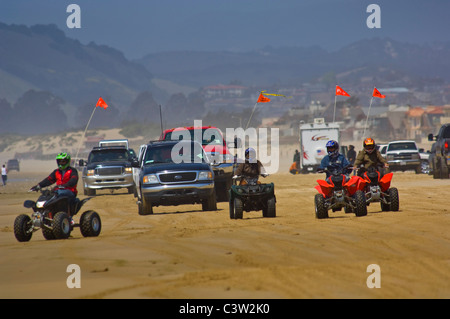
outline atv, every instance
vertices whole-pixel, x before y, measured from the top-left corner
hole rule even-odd
[[[258,181],[258,177],[234,176],[233,179],[233,184],[230,189],[229,204],[230,219],[243,219],[243,212],[257,211],[262,210],[263,217],[276,217],[276,200],[274,192],[274,184],[272,183],[263,184]],[[241,185],[237,185],[237,180],[245,181]],[[268,175],[263,175],[261,176],[265,177]]]
[[[349,180],[345,174],[350,170],[350,166],[343,168],[332,166],[328,166],[327,168],[318,170],[318,172],[329,172],[330,176],[328,180],[317,180],[319,185],[315,186],[319,193],[314,196],[316,218],[321,219],[329,217],[328,210],[336,211],[340,211],[344,208],[345,213],[355,213],[356,216],[363,216],[367,215],[367,207],[364,193],[361,189],[360,181],[362,177],[356,176],[352,176]]]
[[[378,169],[374,167],[370,167],[370,168],[364,171],[360,171],[359,175],[363,176],[362,177],[361,184],[361,188],[364,190],[367,204],[368,205],[373,202],[380,202],[382,211],[399,211],[399,198],[398,189],[390,186],[392,180],[393,174],[392,172],[385,174],[383,177]]]
[[[80,227],[81,233],[84,237],[95,237],[99,235],[101,230],[101,221],[99,216],[95,211],[89,210],[83,213],[78,224],[74,223],[72,217],[76,215],[82,207],[91,197],[81,200],[77,198],[74,200],[66,196],[57,196],[56,188],[52,190],[48,189],[40,189],[41,194],[37,201],[27,200],[24,203],[24,207],[33,209],[31,217],[25,214],[18,215],[14,222],[14,232],[16,239],[20,242],[25,242],[31,239],[33,232],[42,229],[43,237],[48,240],[57,239],[67,239],[74,227]]]

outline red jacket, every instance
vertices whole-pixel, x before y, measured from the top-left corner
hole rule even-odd
[[[72,191],[76,196],[77,194],[78,172],[76,169],[69,166],[66,170],[55,169],[48,177],[39,183],[40,188],[44,187],[49,186],[55,183],[59,186],[61,185],[67,189]]]

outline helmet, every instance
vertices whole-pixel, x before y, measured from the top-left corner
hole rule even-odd
[[[245,157],[247,161],[248,159],[248,162],[255,162],[256,160],[256,151],[252,148],[247,148],[245,152]]]
[[[366,152],[370,154],[371,153],[375,150],[376,146],[375,141],[371,138],[366,138],[363,143],[363,146]]]
[[[339,146],[338,142],[334,140],[331,140],[326,143],[327,152],[330,157],[337,157],[339,153]]]
[[[56,157],[56,161],[59,169],[66,169],[70,164],[71,158],[69,154],[68,153],[60,152]]]

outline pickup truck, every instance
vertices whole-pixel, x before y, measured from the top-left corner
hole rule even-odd
[[[171,140],[187,139],[194,140],[200,143],[211,160],[212,159],[218,164],[213,166],[215,187],[217,199],[218,202],[229,201],[229,193],[232,183],[234,160],[234,156],[231,154],[226,142],[220,129],[213,126],[204,126],[196,127],[179,127],[165,130],[161,135],[159,139],[164,141]]]
[[[432,172],[434,179],[449,179],[450,157],[450,123],[446,123],[441,126],[437,135],[433,135],[431,132],[428,136],[428,141],[435,141],[431,150],[430,159],[430,168]]]
[[[415,142],[410,140],[400,140],[396,141],[393,141],[388,144],[386,152],[386,158],[388,162],[390,171],[399,171],[414,170],[418,174],[422,173],[421,161],[420,157],[419,150]]]
[[[214,186],[214,173],[208,156],[203,149],[200,143],[193,141],[185,141],[154,141],[147,144],[139,158],[135,158],[132,162],[132,166],[139,169],[139,173],[138,182],[136,186],[138,210],[139,215],[146,215],[153,214],[153,207],[162,205],[166,206],[188,204],[202,204],[202,210],[206,211],[217,210],[216,196]]]
[[[90,196],[96,195],[96,190],[106,189],[115,190],[113,189],[127,188],[129,194],[134,193],[134,185],[131,164],[131,160],[132,158],[127,148],[123,146],[105,146],[101,147],[95,147],[90,151],[86,164],[82,159],[80,163],[83,167],[82,172],[82,178],[84,190],[84,194]]]

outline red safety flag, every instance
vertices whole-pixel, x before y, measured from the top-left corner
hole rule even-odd
[[[99,106],[105,109],[108,107],[108,106],[104,100],[100,97],[96,105],[96,107],[100,107]]]
[[[339,95],[346,96],[350,97],[351,96],[340,87],[341,86],[336,85],[336,95]]]
[[[381,98],[385,98],[386,96],[381,94],[376,88],[374,88],[373,95],[371,96]]]
[[[271,100],[263,95],[261,92],[260,95],[257,101],[257,103],[263,103],[270,102]]]

